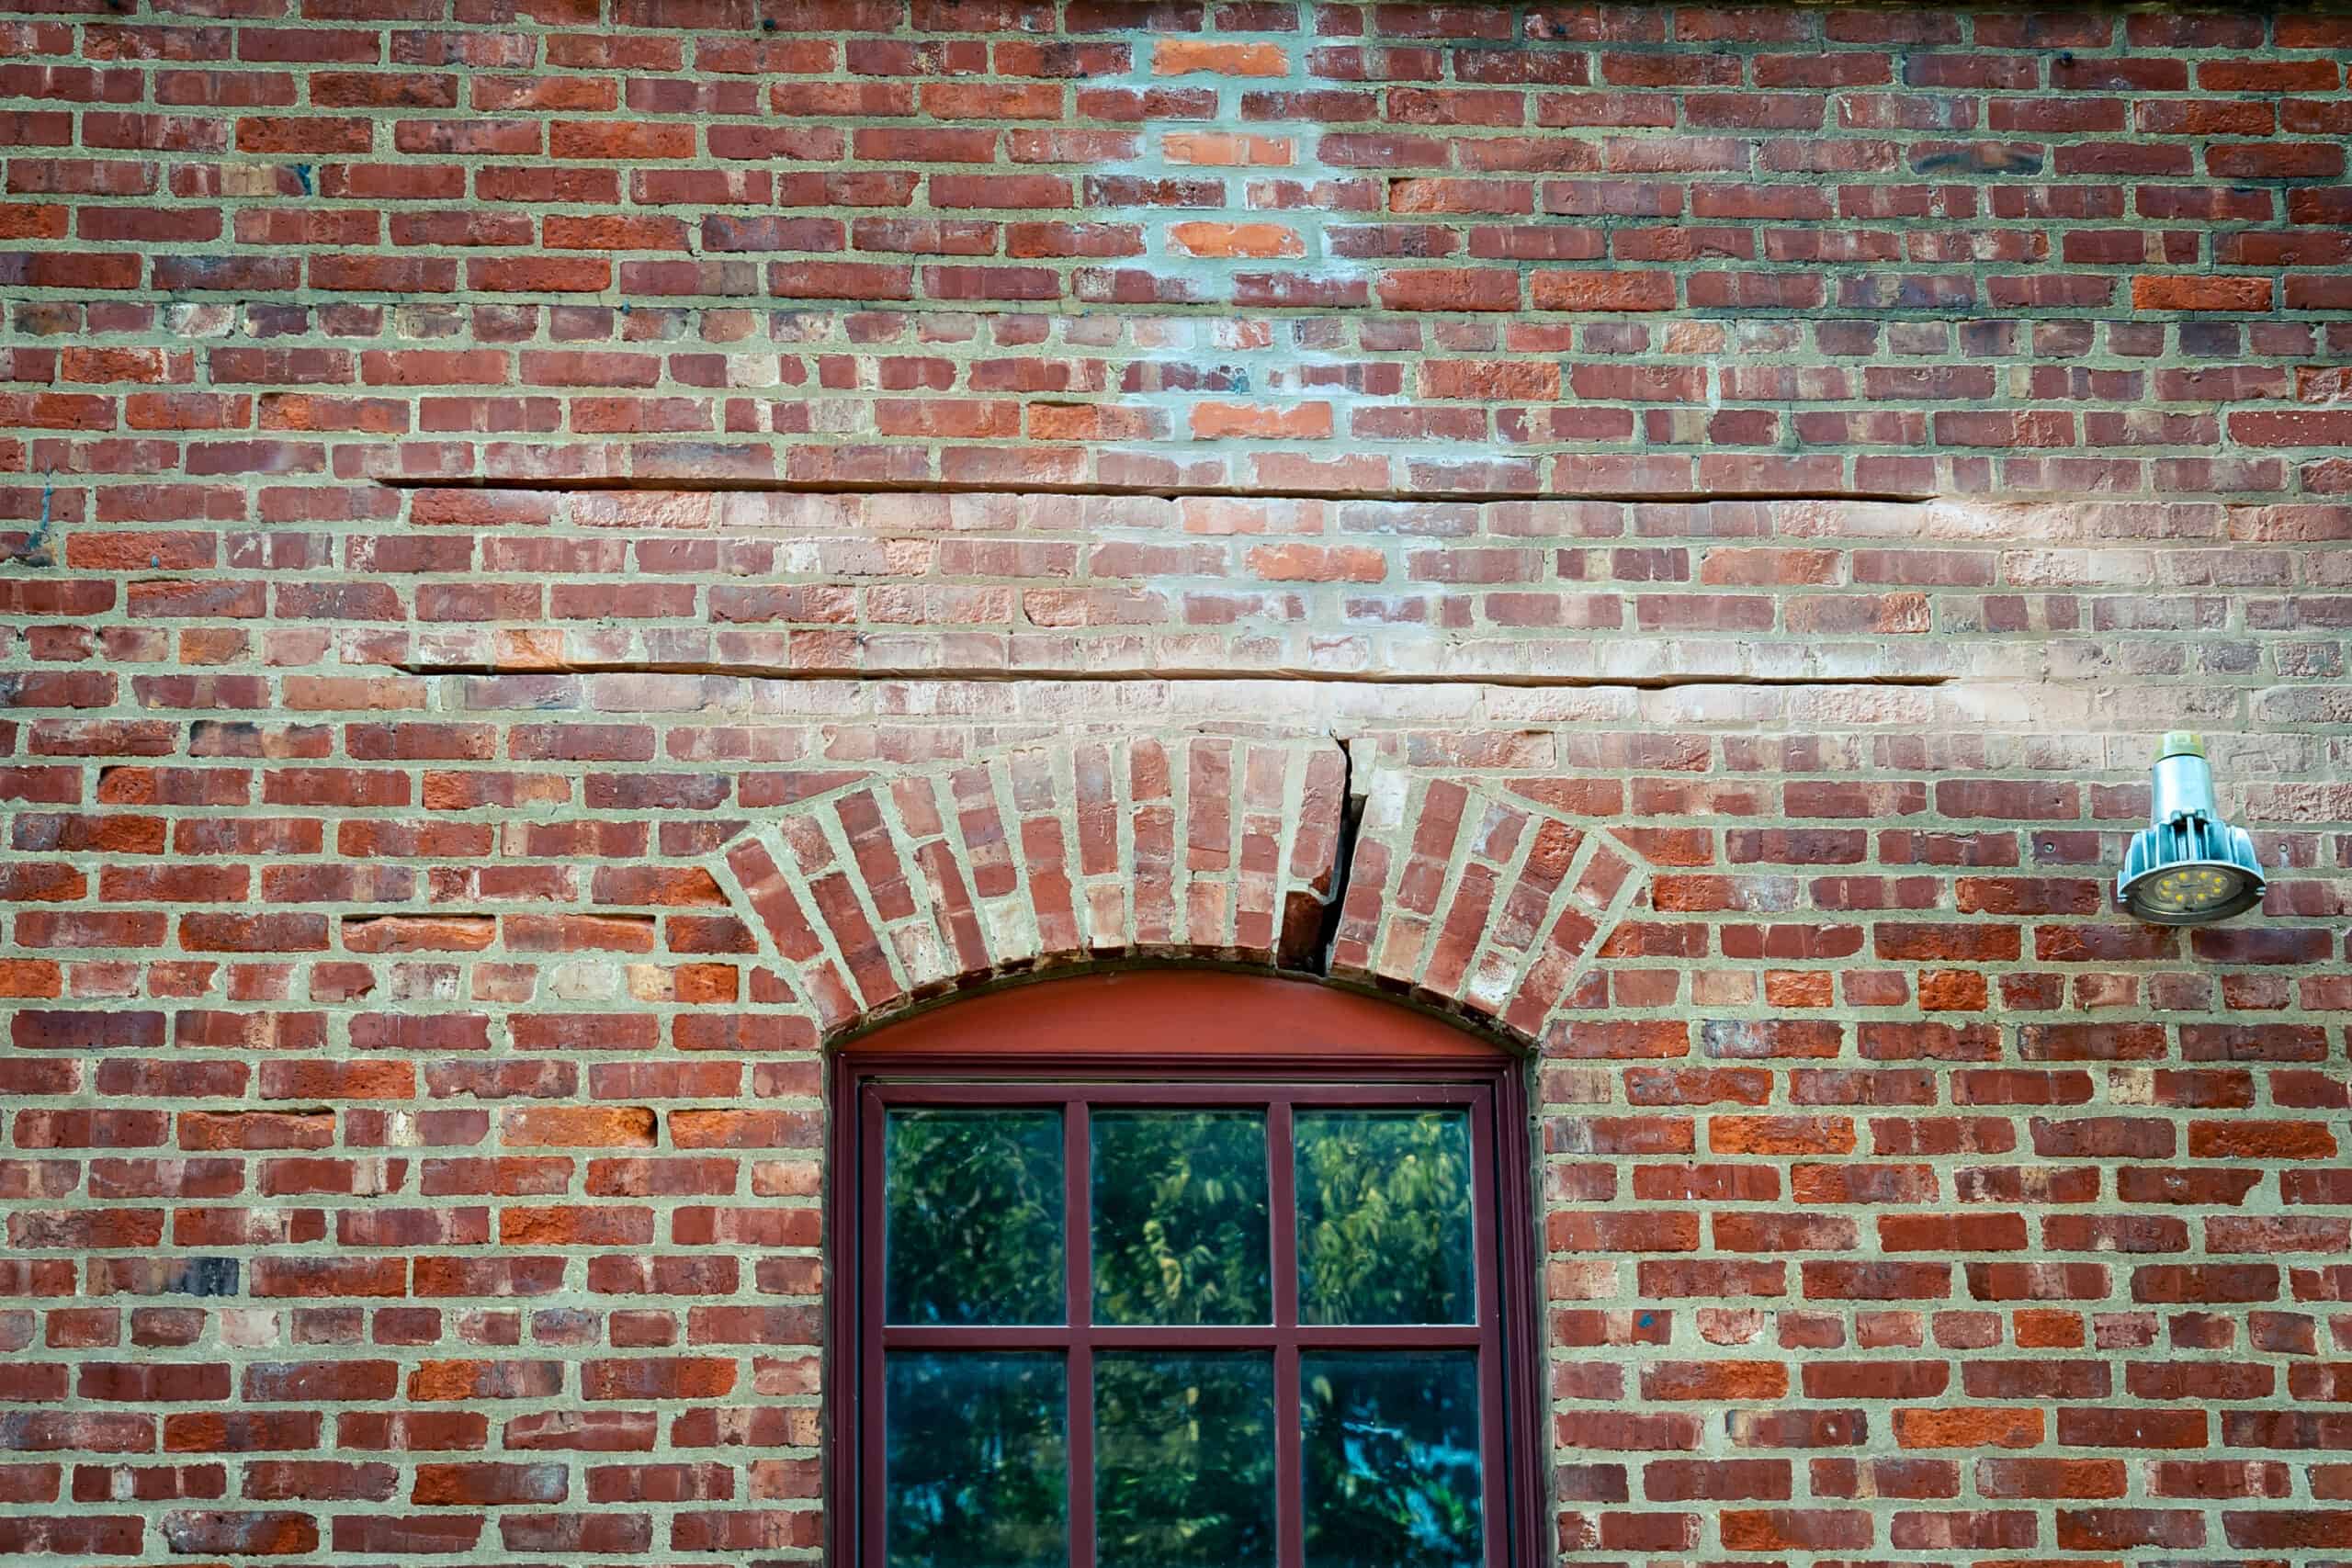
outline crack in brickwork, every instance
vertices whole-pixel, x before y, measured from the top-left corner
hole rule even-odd
[[[376,476],[371,482],[395,491],[503,492],[530,491],[552,494],[610,493],[808,494],[1122,496],[1141,494],[1162,500],[1265,500],[1277,493],[1265,486],[1218,486],[1170,483],[1145,487],[1078,482],[1061,484],[907,479],[847,484],[840,480],[719,479],[690,484],[674,478],[584,479],[568,482],[561,479],[404,479],[399,476]],[[1402,503],[1441,503],[1465,499],[1461,491],[1409,489],[1320,489],[1283,486],[1280,499],[1326,501],[1357,500]],[[1931,493],[1872,493],[1856,491],[1821,491],[1741,489],[1740,500],[1772,502],[1852,502],[1919,506],[1939,499]],[[1718,491],[1683,492],[1642,490],[1619,492],[1579,491],[1576,499],[1631,502],[1698,502],[1721,498]],[[1476,500],[1487,502],[1559,500],[1549,491],[1486,487],[1474,492]]]
[[[750,682],[838,682],[847,676],[868,680],[947,680],[997,683],[1071,681],[1102,683],[1230,682],[1230,671],[1161,668],[1148,671],[1098,673],[1073,668],[1037,667],[1016,672],[993,669],[939,667],[915,669],[811,667],[788,670],[718,661],[619,661],[548,664],[543,660],[501,665],[429,662],[395,664],[390,668],[412,675],[560,673],[565,675],[713,676]],[[1253,677],[1269,682],[1318,685],[1439,686],[1660,691],[1699,686],[1821,687],[1930,687],[1947,684],[1957,677],[1942,674],[1770,677],[1730,674],[1661,675],[1645,679],[1627,676],[1553,674],[1511,677],[1466,674],[1395,675],[1366,671],[1329,673],[1271,670]]]

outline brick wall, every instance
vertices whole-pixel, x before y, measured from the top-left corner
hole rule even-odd
[[[2352,1553],[2351,698],[2350,17],[2324,12],[1230,5],[227,0],[181,10],[69,0],[1,19],[0,987],[0,1557],[66,1561],[776,1561],[822,1552],[823,1048],[863,1021],[1005,972],[1175,954],[1315,971],[1485,1020],[1536,1057],[1555,1547],[1563,1560],[2335,1562]],[[2263,914],[2190,936],[2128,922],[2103,895],[2145,800],[2152,733],[2196,726],[2275,879]]]

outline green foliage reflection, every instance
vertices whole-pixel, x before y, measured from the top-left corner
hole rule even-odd
[[[1304,1357],[1301,1370],[1306,1502],[1305,1541],[1307,1568],[1476,1568],[1483,1550],[1476,1352],[1335,1352]]]
[[[1058,1353],[894,1352],[886,1358],[886,1543],[889,1568],[1057,1568],[1067,1561],[1066,1372]]]
[[[1096,1111],[1092,1122],[1093,1281],[1095,1319],[1107,1324],[1260,1324],[1271,1321],[1267,1161],[1264,1117],[1257,1112],[1123,1111]]]
[[[912,1325],[1033,1325],[1062,1322],[1065,1291],[1063,1133],[1057,1111],[890,1110],[886,1120],[886,1309],[889,1322]]]
[[[1099,1568],[1255,1568],[1273,1562],[1276,1551],[1272,1358],[1264,1353],[1104,1353],[1095,1360],[1097,1530]]]
[[[1469,1126],[1464,1111],[1301,1111],[1295,1121],[1297,1229],[1302,1321],[1312,1324],[1428,1324],[1473,1322],[1475,1301]]]

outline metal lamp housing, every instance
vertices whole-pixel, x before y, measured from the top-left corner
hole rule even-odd
[[[2133,836],[2115,889],[2121,907],[2142,920],[2159,925],[2199,925],[2224,919],[2259,904],[2267,887],[2249,834],[2223,821],[2215,798],[2211,771],[2199,736],[2175,731],[2165,737],[2153,769],[2152,826]]]

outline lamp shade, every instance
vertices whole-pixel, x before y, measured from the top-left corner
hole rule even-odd
[[[2198,925],[2223,919],[2259,904],[2267,886],[2249,834],[2222,819],[2215,799],[2211,766],[2198,735],[2173,731],[2163,738],[2153,770],[2152,825],[2133,836],[2116,886],[2119,903],[2139,919],[2162,925]]]

